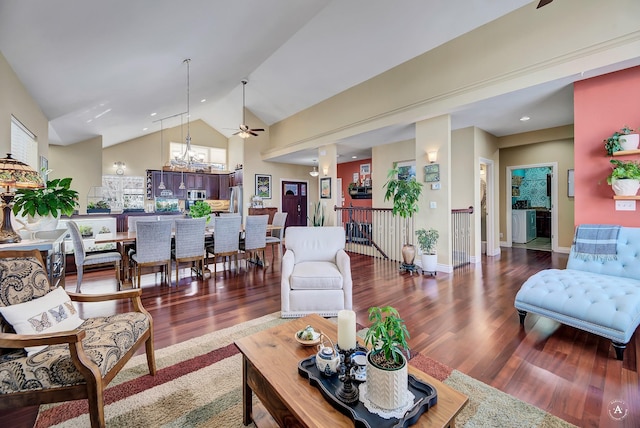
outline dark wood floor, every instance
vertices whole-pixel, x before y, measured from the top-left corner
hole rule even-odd
[[[564,268],[568,255],[514,248],[504,249],[500,257],[483,259],[482,264],[461,268],[450,274],[439,273],[436,277],[400,274],[395,263],[352,254],[354,289],[353,301],[358,323],[367,325],[366,311],[370,306],[391,305],[399,309],[411,334],[410,344],[412,348],[477,379],[579,426],[588,427],[640,427],[640,389],[638,373],[640,354],[640,334],[636,332],[624,355],[624,361],[617,361],[609,341],[534,315],[528,315],[524,329],[520,326],[513,304],[516,292],[527,277],[541,269],[552,267]],[[156,349],[280,310],[280,284],[279,263],[276,258],[275,269],[252,268],[247,271],[218,273],[216,278],[203,282],[190,279],[187,269],[181,271],[179,286],[153,285],[154,275],[143,277],[144,304],[154,317]],[[92,273],[84,277],[83,293],[101,292],[115,288],[111,273]],[[31,426],[35,411],[0,414],[0,426]],[[616,421],[608,415],[610,402],[622,399],[629,413],[622,421]],[[112,312],[113,306],[83,311],[84,316]],[[67,289],[75,288],[75,275],[67,278]]]

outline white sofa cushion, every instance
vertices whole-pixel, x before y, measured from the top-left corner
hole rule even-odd
[[[324,289],[326,290],[333,289],[342,289],[343,283],[343,278],[337,267],[334,263],[322,261],[309,261],[296,264],[290,277],[290,289],[295,290]]]
[[[345,234],[344,229],[337,227],[288,227],[286,231],[285,243],[287,250],[292,250],[295,254],[295,264],[306,261],[329,261],[335,263],[337,250],[344,249],[345,245]]]

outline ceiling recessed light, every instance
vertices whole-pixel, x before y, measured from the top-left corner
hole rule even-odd
[[[141,130],[146,131],[149,129],[146,127]]]
[[[530,117],[528,116],[523,116],[518,120],[522,121],[526,121],[530,120]]]
[[[206,99],[203,98],[203,100],[202,98],[200,102],[202,103],[206,102]]]
[[[352,159],[356,159],[358,157],[354,155],[353,157],[352,155]]]
[[[152,117],[157,115],[157,113],[155,112],[151,113],[150,116],[152,116]]]

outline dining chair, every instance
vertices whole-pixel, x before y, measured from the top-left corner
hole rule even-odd
[[[268,214],[263,215],[250,215],[246,217],[244,234],[244,238],[240,240],[240,251],[245,252],[245,260],[247,264],[251,259],[256,262],[262,261],[264,267],[266,267],[265,261],[266,239],[266,235],[268,219]],[[262,253],[262,259],[259,259],[258,253]]]
[[[217,271],[217,257],[223,257],[223,270],[225,257],[230,257],[229,264],[231,270],[231,257],[235,257],[236,269],[238,265],[238,260],[239,242],[241,223],[241,217],[237,215],[235,216],[217,216],[213,218],[214,231],[213,246],[206,246],[207,257],[211,254],[213,258],[214,270],[214,277]]]
[[[199,274],[203,276],[204,270],[205,248],[205,238],[206,217],[199,218],[175,219],[175,244],[172,253],[172,257],[176,265],[176,285],[178,284],[179,278],[179,267],[180,263],[190,262],[193,267],[194,263],[199,269]]]
[[[167,221],[145,221],[136,223],[136,244],[135,251],[130,255],[130,259],[133,263],[138,288],[140,285],[141,272],[143,268],[162,266],[162,272],[166,277],[170,270],[171,259],[172,223]]]
[[[83,278],[84,267],[89,266],[107,264],[114,264],[117,285],[117,289],[121,290],[120,271],[120,266],[122,259],[121,253],[114,251],[87,255],[82,236],[77,223],[72,220],[67,222],[69,232],[71,236],[74,249],[74,256],[77,272],[77,280],[76,293],[81,293],[81,286]]]
[[[272,226],[277,227],[272,230],[271,231],[270,235],[266,237],[266,243],[270,245],[272,252],[272,265],[274,262],[275,251],[275,247],[277,244],[280,256],[282,256],[282,245],[284,237],[286,220],[288,212],[275,212],[273,219]]]

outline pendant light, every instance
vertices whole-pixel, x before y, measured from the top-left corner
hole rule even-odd
[[[181,182],[178,189],[183,190],[186,188],[184,181],[184,169],[182,169],[181,174]],[[183,138],[183,115],[181,115],[181,142]]]
[[[160,190],[164,190],[167,188],[166,187],[163,180],[163,170],[164,166],[163,153],[163,119],[160,120],[161,128],[160,132],[161,148],[161,169],[160,184],[158,185],[158,189]]]
[[[313,177],[318,177],[319,173],[319,172],[316,165],[314,165],[313,168],[313,170],[309,172],[309,175]],[[315,159],[314,162],[315,163]]]
[[[187,64],[187,112],[186,110],[187,118],[187,133],[185,141],[186,143],[186,148],[185,155],[187,158],[187,168],[190,168],[191,152],[190,121],[190,63],[191,59],[187,58],[182,62]]]

